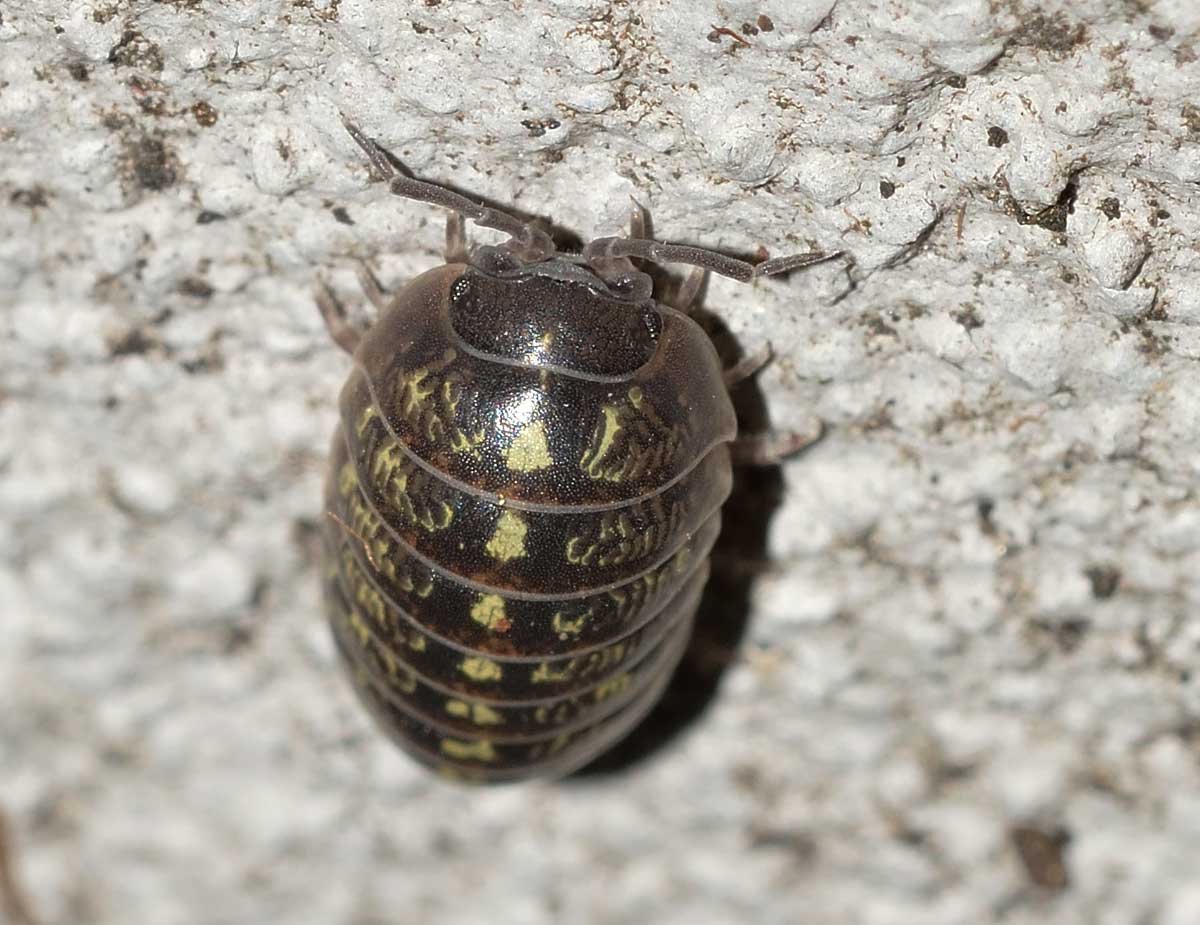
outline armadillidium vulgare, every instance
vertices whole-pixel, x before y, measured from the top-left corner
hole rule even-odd
[[[333,338],[354,357],[354,369],[342,392],[325,499],[325,595],[337,649],[370,713],[405,751],[451,776],[472,781],[499,781],[568,773],[626,734],[657,701],[687,642],[731,480],[730,447],[737,430],[727,385],[747,372],[742,364],[724,371],[708,336],[686,313],[708,269],[744,281],[818,262],[826,255],[804,254],[753,265],[706,250],[648,241],[638,210],[630,238],[597,238],[579,256],[560,255],[543,230],[434,185],[400,175],[384,151],[347,121],[345,126],[396,195],[449,208],[445,265],[428,271],[391,297],[364,271],[361,282],[380,316],[366,333],[353,328],[327,289],[317,297]],[[653,301],[651,280],[629,258],[693,265],[673,308]],[[465,219],[510,235],[500,246],[465,247]]]

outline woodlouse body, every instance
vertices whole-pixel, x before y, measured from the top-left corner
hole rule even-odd
[[[556,254],[544,233],[436,187],[395,175],[384,153],[348,123],[347,127],[397,194],[452,208],[447,265],[428,271],[389,299],[365,283],[382,314],[366,336],[348,332],[337,306],[326,293],[318,297],[336,339],[354,352],[355,368],[342,392],[325,501],[325,599],[338,651],[369,711],[400,746],[418,759],[463,780],[498,781],[568,773],[624,735],[656,703],[687,643],[731,481],[730,445],[737,426],[720,360],[706,335],[684,312],[654,302],[648,281],[625,256],[680,260],[749,278],[755,268],[709,252],[663,245],[637,237],[594,241],[583,253],[589,265]],[[508,244],[464,252],[461,215],[512,234]],[[766,267],[767,273],[814,261],[815,254]],[[700,276],[693,274],[686,301],[694,297]]]

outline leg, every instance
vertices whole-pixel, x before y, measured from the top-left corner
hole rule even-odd
[[[754,352],[744,357],[722,373],[726,387],[730,388],[753,375],[769,362],[772,357],[772,349],[769,343],[762,346]]]
[[[606,261],[622,257],[634,257],[652,260],[661,263],[682,263],[705,269],[742,282],[748,282],[755,278],[783,273],[829,260],[841,255],[839,251],[830,254],[812,252],[771,259],[755,265],[708,249],[663,243],[642,239],[607,237],[593,240],[584,247],[584,258],[595,266],[597,261]]]
[[[730,445],[731,458],[734,464],[750,466],[768,466],[775,465],[799,452],[819,439],[823,432],[823,426],[819,424],[814,434],[776,433],[771,432],[740,436]]]
[[[365,261],[359,264],[357,271],[357,278],[364,293],[379,314],[387,309],[390,303],[389,294],[382,287]]]
[[[696,267],[691,271],[681,287],[675,295],[671,307],[685,314],[689,313],[703,288],[706,272],[702,268]],[[646,209],[634,198],[634,208],[631,214],[629,238],[637,240],[649,238],[649,224]]]
[[[632,280],[636,276],[644,275],[628,257],[614,255],[600,255],[589,261],[590,266],[597,274],[610,283],[623,278]],[[647,230],[647,219],[644,207],[631,197],[634,207],[630,214],[630,237],[636,239],[646,238]],[[652,294],[653,286],[652,280],[649,284],[649,290],[646,294],[647,299]],[[641,284],[641,288],[645,289],[647,284]]]
[[[378,174],[389,183],[389,189],[395,195],[436,205],[458,213],[480,225],[507,233],[511,238],[509,244],[514,254],[524,260],[535,262],[547,259],[555,253],[554,243],[546,233],[504,212],[484,206],[441,186],[405,176],[397,171],[383,148],[369,138],[343,115],[342,121],[349,134],[364,151]]]
[[[635,199],[633,198],[634,208],[631,213],[629,237],[633,239],[646,239],[649,237],[648,232],[648,222],[645,208]]]
[[[698,267],[694,267],[675,296],[673,307],[682,313],[687,314],[693,307],[702,290],[707,274],[705,270]]]
[[[456,212],[451,212],[447,219],[444,257],[447,263],[468,263],[468,252],[465,233],[465,222],[461,214]]]
[[[328,331],[334,342],[348,354],[353,354],[366,331],[352,323],[347,317],[344,308],[334,295],[328,285],[322,282],[314,295]]]

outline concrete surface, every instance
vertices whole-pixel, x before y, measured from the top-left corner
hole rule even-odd
[[[0,9],[0,803],[12,822],[15,871],[42,923],[864,923],[1200,923],[1200,506],[1200,8],[1190,0],[954,0],[419,0],[5,0]],[[321,473],[346,359],[328,342],[310,296],[319,275],[351,298],[355,260],[366,256],[392,284],[439,262],[442,214],[386,195],[337,121],[342,109],[420,175],[541,217],[583,240],[623,226],[631,194],[652,209],[657,236],[746,254],[841,248],[854,260],[748,286],[713,279],[705,303],[744,351],[770,340],[778,357],[758,385],[777,429],[827,426],[824,441],[784,467],[761,558],[726,548],[717,572],[750,574],[748,623],[713,694],[621,770],[560,783],[467,791],[435,780],[394,752],[369,725],[332,662],[312,555]]]

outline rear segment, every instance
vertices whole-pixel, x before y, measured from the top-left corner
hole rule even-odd
[[[623,302],[578,281],[536,277],[495,279],[452,265],[421,276],[405,289],[358,349],[355,370],[343,391],[326,492],[325,597],[337,648],[364,702],[383,728],[410,754],[452,776],[474,781],[499,781],[568,773],[627,733],[658,699],[687,642],[731,480],[726,442],[734,436],[733,417],[715,353],[703,332],[687,318],[649,303]],[[480,311],[480,292],[510,316],[504,324]]]

